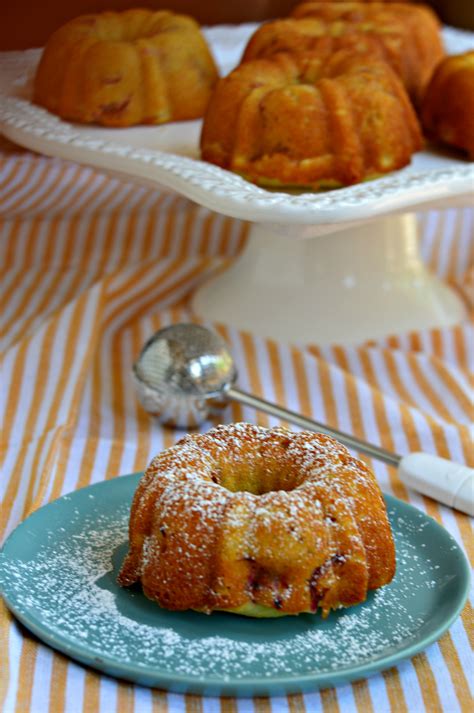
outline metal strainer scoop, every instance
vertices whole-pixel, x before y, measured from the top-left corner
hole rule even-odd
[[[164,425],[186,428],[196,427],[210,415],[214,415],[232,400],[262,411],[307,430],[317,431],[332,436],[348,447],[397,468],[399,477],[409,486],[452,507],[474,515],[474,469],[426,453],[411,453],[403,457],[243,391],[236,387],[237,371],[228,347],[218,334],[200,325],[184,323],[172,325],[159,330],[144,346],[133,368],[133,373],[139,399],[145,410],[158,418]]]

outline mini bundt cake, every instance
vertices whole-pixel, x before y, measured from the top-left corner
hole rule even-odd
[[[140,581],[146,596],[168,609],[179,610],[193,609],[207,613],[218,609],[251,616],[273,616],[314,612],[320,608],[324,617],[332,609],[364,602],[368,591],[390,583],[395,571],[395,550],[384,502],[374,475],[362,462],[352,457],[344,446],[325,435],[307,432],[295,433],[282,428],[267,429],[244,423],[215,427],[206,434],[188,436],[153,459],[138,487],[133,500],[129,526],[130,548],[117,581],[124,587]]]
[[[134,9],[121,12],[108,12],[78,17],[58,29],[50,38],[43,53],[34,81],[34,101],[65,119],[85,123],[96,123],[108,126],[123,127],[139,124],[160,124],[165,122],[192,119],[202,116],[218,75],[212,56],[196,22],[192,18],[167,12]]]
[[[447,57],[437,67],[430,83],[423,101],[421,114],[423,126],[428,137],[436,141],[440,141],[467,151],[470,158],[474,161],[474,51],[470,51],[463,54]]]
[[[376,27],[360,31],[347,24],[342,34],[338,23],[327,23],[314,18],[296,19],[291,18],[265,23],[252,35],[244,51],[242,62],[262,58],[269,58],[278,53],[284,52],[304,57],[314,56],[323,58],[342,49],[351,51],[355,54],[367,54],[378,60],[387,62],[400,77],[408,91],[418,99],[422,88],[420,83],[416,51],[411,44],[407,42],[400,21],[391,24],[391,31],[384,33]],[[410,44],[408,51],[404,51],[404,44]]]
[[[201,137],[202,159],[239,173],[249,180],[263,186],[292,186],[316,189],[350,185],[401,168],[410,162],[412,153],[421,148],[422,140],[416,115],[400,80],[385,62],[376,61],[370,56],[346,49],[326,55],[280,53],[269,58],[246,62],[218,82],[206,111]]]
[[[327,35],[333,38],[339,38],[356,33],[369,36],[378,47],[377,56],[381,54],[401,78],[414,104],[418,107],[435,67],[444,56],[444,51],[438,18],[429,7],[422,5],[411,5],[403,3],[319,2],[306,2],[293,9],[293,19],[305,20],[306,24],[291,26],[291,20],[269,23],[256,32],[247,51],[247,57],[266,56],[272,51],[272,43],[281,51],[293,51],[292,46],[297,49],[303,45],[309,50],[316,37]],[[285,39],[284,34],[290,35]]]

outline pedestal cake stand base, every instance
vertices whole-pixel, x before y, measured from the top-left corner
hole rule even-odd
[[[224,323],[268,337],[293,342],[352,344],[369,339],[416,330],[454,325],[465,317],[466,309],[460,297],[427,269],[420,255],[416,219],[413,213],[386,217],[361,225],[303,240],[297,226],[288,226],[288,233],[284,234],[262,224],[253,224],[247,245],[243,253],[229,269],[212,279],[195,293],[192,303],[193,311],[201,318]]]

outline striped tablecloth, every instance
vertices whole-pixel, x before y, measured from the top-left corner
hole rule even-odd
[[[30,512],[53,498],[91,483],[143,469],[152,455],[172,444],[179,434],[160,429],[137,405],[128,372],[145,339],[163,325],[188,318],[185,300],[210,271],[238,254],[246,240],[247,225],[212,213],[181,198],[165,196],[78,166],[11,149],[1,155],[1,253],[4,270],[1,284],[3,369],[4,461],[0,485],[3,502],[0,525],[2,539]],[[220,333],[228,340],[240,371],[240,386],[400,453],[422,450],[473,464],[468,422],[472,419],[472,377],[468,367],[474,363],[474,336],[471,322],[455,328],[416,333],[350,348],[279,344],[219,325]],[[114,680],[82,667],[40,643],[3,610],[1,617],[0,709],[5,713],[111,713],[179,711],[260,711],[381,713],[385,711],[450,712],[472,710],[469,686],[473,678],[471,609],[469,604],[447,634],[423,653],[380,675],[336,689],[284,698],[232,700],[173,695]],[[419,216],[423,254],[434,270],[468,296],[468,269],[474,250],[474,210],[431,212]],[[393,472],[379,462],[372,463],[383,489],[423,510],[444,525],[473,558],[469,518],[405,489]],[[274,425],[274,420],[237,405],[223,414],[224,421],[245,420]]]

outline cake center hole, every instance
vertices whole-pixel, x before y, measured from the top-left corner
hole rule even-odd
[[[257,467],[250,465],[242,465],[237,468],[223,468],[216,474],[215,479],[221,486],[232,492],[249,492],[255,495],[262,495],[269,492],[282,490],[291,491],[299,485],[299,480],[291,470],[283,465],[279,468]]]

